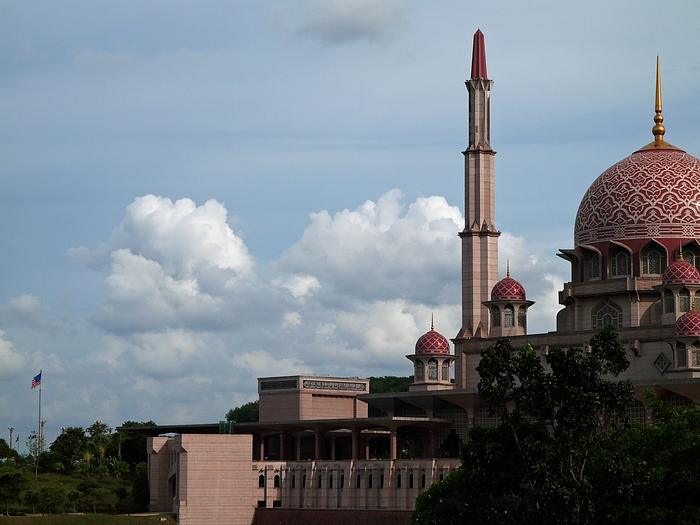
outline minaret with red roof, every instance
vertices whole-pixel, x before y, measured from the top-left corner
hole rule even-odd
[[[495,225],[494,188],[494,152],[490,147],[490,92],[493,82],[487,78],[486,56],[483,33],[478,29],[474,36],[471,77],[466,83],[469,96],[469,146],[463,153],[465,157],[465,228],[460,234],[462,241],[462,303],[463,321],[462,328],[456,339],[489,337],[489,312],[484,303],[490,300],[490,292],[498,278],[498,238],[500,234]]]

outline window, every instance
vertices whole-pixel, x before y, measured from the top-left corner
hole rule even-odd
[[[421,479],[421,487],[424,488],[426,487],[426,475],[424,474],[422,474]]]
[[[356,480],[356,488],[361,488],[361,478],[360,474],[358,474]]]
[[[592,329],[597,330],[602,330],[608,326],[612,326],[615,328],[622,328],[622,310],[619,306],[607,299],[606,299],[595,307],[592,312]]]
[[[627,276],[631,273],[630,269],[630,265],[631,259],[630,254],[625,250],[619,249],[612,253],[611,260],[611,274],[613,277],[620,276]]]
[[[296,486],[296,477],[294,473],[292,476],[291,484],[292,488],[295,488]]]
[[[644,250],[642,253],[642,274],[660,275],[666,267],[666,253],[662,251],[662,249],[657,246],[653,246]]]
[[[340,488],[343,489],[344,487],[344,474],[341,474],[340,479]]]
[[[693,264],[696,268],[700,270],[700,255],[697,250],[693,249],[685,249],[684,247],[683,254],[683,259]],[[680,257],[680,253],[677,259],[677,261]]]
[[[329,477],[329,488],[333,488],[333,476],[332,473]]]
[[[439,477],[439,481],[442,482],[444,479],[444,475],[442,472]]]
[[[690,293],[688,289],[684,288],[679,292],[679,310],[682,312],[689,312],[691,306]]]
[[[664,313],[675,313],[675,301],[674,296],[672,291],[666,290],[664,293],[664,298],[663,309]]]
[[[302,487],[305,488],[306,486],[306,475],[303,475],[302,482]]]
[[[445,360],[442,364],[442,378],[441,376],[442,381],[449,381],[450,379],[450,365],[449,361]]]
[[[412,474],[410,474],[409,479],[409,488],[413,488],[414,486],[414,475]]]
[[[423,381],[425,380],[425,368],[424,364],[421,360],[417,360],[415,364],[415,378],[416,382]]]
[[[438,365],[437,360],[434,359],[434,358],[429,360],[428,365],[428,380],[437,380],[438,378]]]
[[[322,486],[322,475],[319,474],[318,479],[318,488],[322,488],[323,484]]]
[[[372,483],[373,479],[372,474],[369,474],[368,479],[368,488],[372,488]]]
[[[692,366],[695,367],[700,366],[700,349],[693,347],[691,348],[692,356]]]
[[[275,475],[273,481],[273,487],[275,488],[279,488],[280,486],[280,477],[279,475]]]
[[[526,307],[523,305],[521,305],[518,310],[518,326],[523,327],[521,328],[526,328]]]
[[[676,349],[676,367],[687,367],[687,349],[685,344],[678,341]]]
[[[495,327],[500,327],[501,323],[501,319],[500,310],[497,306],[492,306],[492,326]]]
[[[512,305],[509,304],[504,307],[504,320],[503,327],[514,327],[514,309]]]
[[[259,477],[258,482],[259,489],[265,487],[265,476],[261,474]]]
[[[401,474],[398,474],[397,479],[397,488],[402,488],[402,478]]]
[[[601,258],[599,254],[592,254],[588,261],[588,275],[589,279],[599,279],[601,275]]]
[[[384,474],[381,474],[380,477],[380,488],[384,488]]]

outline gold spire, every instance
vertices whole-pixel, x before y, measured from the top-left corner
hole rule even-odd
[[[679,249],[680,253],[679,257],[679,261],[684,261],[683,255],[682,244],[682,239],[679,244],[680,244]]]
[[[435,314],[431,313],[431,331],[434,331],[434,315]]]
[[[507,273],[506,277],[507,279],[510,278],[510,271],[509,264],[509,260],[507,260]]]
[[[661,89],[660,66],[660,60],[658,55],[657,57],[656,80],[655,109],[655,113],[654,120],[655,124],[652,129],[652,132],[654,136],[654,141],[637,151],[654,150],[674,150],[683,151],[678,148],[664,141],[665,128],[662,124],[664,120],[662,113],[662,98]]]

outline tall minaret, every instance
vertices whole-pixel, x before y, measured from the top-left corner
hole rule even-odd
[[[489,310],[482,303],[490,299],[489,293],[498,279],[498,239],[500,233],[495,226],[494,183],[494,153],[490,145],[490,92],[493,82],[487,79],[486,57],[483,33],[478,29],[474,36],[471,79],[465,83],[469,94],[469,146],[463,153],[465,157],[465,229],[459,234],[462,240],[462,311],[463,323],[458,338],[489,337]]]

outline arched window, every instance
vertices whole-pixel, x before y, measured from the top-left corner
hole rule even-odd
[[[691,307],[691,302],[689,289],[683,288],[679,293],[679,308],[680,312],[689,312]]]
[[[302,487],[305,488],[306,486],[306,475],[303,475],[302,482]]]
[[[613,277],[624,276],[629,276],[631,273],[631,258],[629,252],[622,249],[618,249],[611,255],[611,274]]]
[[[415,381],[417,382],[426,380],[425,379],[425,367],[424,363],[420,360],[416,360],[415,365]]]
[[[340,488],[343,489],[344,487],[344,474],[341,474],[340,481]]]
[[[379,488],[384,488],[384,474],[381,474],[380,477],[380,484]]]
[[[444,360],[442,364],[442,378],[441,376],[442,381],[449,381],[450,379],[450,364],[448,360]]]
[[[666,253],[658,246],[654,245],[642,251],[642,273],[649,275],[660,275],[665,269],[667,265],[666,259]]]
[[[258,481],[259,485],[259,488],[264,488],[265,486],[265,476],[261,474],[259,477]]]
[[[526,307],[523,305],[521,305],[518,310],[518,326],[523,327],[521,328],[526,328]]]
[[[442,472],[439,477],[439,481],[442,482],[444,479],[444,475]]]
[[[273,487],[275,488],[279,488],[280,486],[280,477],[279,475],[275,475],[273,479]]]
[[[397,488],[402,488],[402,478],[401,474],[398,474],[397,479]]]
[[[622,328],[622,309],[616,304],[607,299],[605,299],[594,308],[592,312],[592,329],[597,330],[602,330],[608,326],[612,326],[615,328]]]
[[[687,349],[685,344],[681,342],[678,342],[676,348],[676,367],[687,367]]]
[[[428,380],[437,380],[438,378],[438,365],[437,360],[433,359],[428,360]]]
[[[412,474],[410,474],[409,479],[409,488],[413,488],[414,486],[414,475]]]
[[[501,318],[500,309],[496,306],[492,306],[491,310],[492,312],[492,326],[495,327],[500,327],[501,323]]]
[[[422,474],[421,479],[421,487],[424,488],[426,487],[426,475],[424,474]]]
[[[504,307],[504,320],[503,327],[514,327],[514,309],[512,305],[509,304]]]
[[[588,275],[589,279],[599,279],[601,275],[601,258],[599,254],[595,253],[590,256],[588,260]]]
[[[292,476],[291,483],[291,487],[294,488],[296,487],[296,477],[294,473]]]
[[[319,474],[318,479],[318,488],[322,488],[322,476],[323,475]]]
[[[361,488],[361,476],[362,475],[358,474],[356,480],[356,488]]]
[[[700,254],[696,249],[688,248],[683,248],[683,259],[691,263],[700,271]],[[680,253],[678,253],[677,260],[680,258]]]
[[[373,478],[372,474],[369,474],[368,477],[368,488],[372,488],[373,482]]]
[[[329,477],[329,488],[333,488],[333,476],[332,473]]]
[[[673,293],[671,290],[665,290],[664,294],[664,298],[663,309],[664,313],[675,313],[675,301]]]

